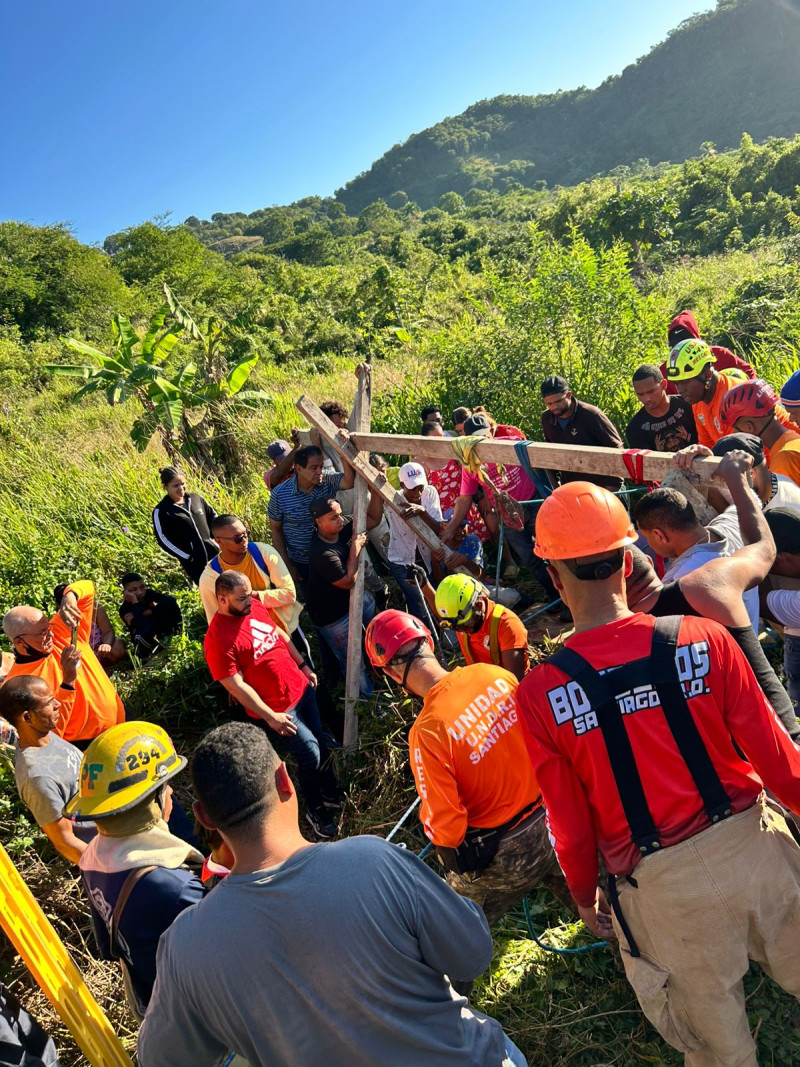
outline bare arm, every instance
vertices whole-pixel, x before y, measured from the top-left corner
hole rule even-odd
[[[527,669],[528,656],[526,650],[520,649],[510,649],[501,652],[501,666],[515,675],[516,678],[521,681],[525,674]]]
[[[40,827],[58,852],[72,863],[77,864],[86,848],[87,844],[75,835],[72,821],[66,818],[62,818]]]
[[[352,537],[345,575],[331,584],[342,589],[350,589],[354,586],[361,553],[366,543],[367,537],[366,533],[362,533]]]
[[[95,609],[95,617],[97,625],[101,632],[102,643],[106,644],[110,646],[113,642],[115,636],[115,632],[112,624],[104,608],[98,603]]]
[[[249,711],[263,719],[278,733],[285,736],[291,736],[297,732],[297,727],[287,714],[273,711],[250,685],[245,682],[241,674],[237,674],[221,679],[221,683],[232,696]]]
[[[442,539],[449,544],[462,523],[466,518],[474,497],[470,494],[465,494],[458,497],[455,503],[452,516],[442,533]]]
[[[775,545],[759,503],[749,488],[746,473],[753,461],[744,452],[730,452],[723,457],[717,472],[724,478],[737,510],[744,547],[727,557],[716,558],[679,580],[681,589],[691,605],[701,614],[727,626],[748,625],[749,618],[742,602],[742,594],[762,582],[768,574],[775,558]]]

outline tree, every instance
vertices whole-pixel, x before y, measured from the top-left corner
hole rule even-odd
[[[97,249],[82,245],[64,225],[36,227],[23,223],[10,221],[0,223],[0,323],[18,326],[22,339],[29,341],[50,334],[79,328],[90,336],[101,336],[107,327],[108,319],[114,308],[128,309],[130,299],[126,286],[107,256]]]
[[[112,407],[136,398],[142,410],[131,427],[130,436],[137,449],[143,451],[156,434],[170,460],[176,464],[182,457],[218,478],[236,472],[225,469],[215,454],[215,439],[208,434],[208,427],[239,403],[263,403],[269,399],[266,393],[242,390],[259,358],[257,353],[248,356],[229,370],[223,370],[220,353],[224,337],[239,327],[233,322],[221,324],[209,319],[208,336],[204,335],[165,286],[168,301],[154,315],[144,336],[139,335],[125,316],[117,314],[112,318],[112,344],[109,352],[103,352],[80,339],[61,337],[62,341],[69,350],[92,359],[94,364],[69,365],[51,364],[45,367],[49,372],[85,380],[71,399],[75,402],[101,390]],[[200,368],[193,360],[178,366],[168,364],[174,349],[185,333],[201,344],[208,357]],[[188,413],[200,411],[200,419],[192,422]],[[176,323],[167,327],[166,322],[171,313]]]

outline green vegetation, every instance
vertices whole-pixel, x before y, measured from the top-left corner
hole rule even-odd
[[[718,0],[716,11],[688,18],[645,56],[591,91],[585,87],[541,96],[501,96],[480,102],[393,147],[367,171],[346,184],[336,196],[354,214],[378,199],[404,195],[424,208],[433,207],[441,196],[454,191],[464,196],[471,190],[504,190],[520,186],[531,188],[576,184],[597,174],[652,161],[678,161],[696,155],[707,142],[728,149],[735,147],[746,130],[757,140],[794,134],[800,127],[800,23],[796,4],[785,0]]]
[[[485,403],[497,418],[539,436],[539,380],[555,371],[568,375],[576,391],[624,425],[636,406],[628,381],[636,365],[665,358],[667,321],[685,306],[696,310],[704,335],[741,351],[778,387],[800,361],[800,138],[756,144],[747,135],[735,152],[706,154],[673,167],[638,168],[553,191],[491,182],[488,188],[445,186],[427,211],[399,192],[366,204],[356,217],[337,200],[312,198],[287,206],[171,225],[166,218],[136,226],[107,239],[104,251],[84,247],[64,228],[0,223],[0,368],[5,388],[0,415],[0,605],[29,602],[49,609],[56,582],[90,575],[106,605],[115,603],[119,573],[138,569],[158,588],[178,590],[187,626],[164,655],[116,675],[129,714],[161,721],[187,754],[205,730],[228,714],[221,690],[209,684],[200,646],[205,625],[195,593],[152,539],[149,513],[161,494],[156,471],[167,455],[184,457],[190,482],[220,509],[243,515],[258,538],[268,537],[263,472],[269,440],[290,435],[298,395],[351,400],[356,362],[371,354],[376,382],[374,426],[387,431],[415,431],[423,404]],[[677,1064],[638,1011],[629,988],[607,953],[562,957],[544,952],[528,938],[521,915],[511,915],[496,929],[496,959],[476,991],[477,1005],[499,1017],[534,1064]],[[91,959],[88,913],[72,875],[20,809],[7,767],[1,767],[0,833],[128,1045],[136,1043],[115,970]],[[341,760],[350,791],[343,832],[387,833],[414,796],[404,741],[415,707],[385,686],[376,697],[383,719],[364,709],[361,751]],[[748,1005],[764,1063],[789,1067],[800,1024],[796,1004],[755,971],[748,977]],[[68,1064],[79,1062],[68,1038],[10,951],[0,957],[1,976],[19,982],[27,1005],[57,1031]],[[533,921],[561,945],[584,943],[586,935],[537,895]],[[663,49],[721,18],[743,18],[753,5],[742,3],[695,21]],[[419,849],[422,832],[411,823],[400,839]],[[230,403],[252,391],[261,407]],[[88,366],[73,371],[75,351]]]

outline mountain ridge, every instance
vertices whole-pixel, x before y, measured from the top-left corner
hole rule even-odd
[[[503,190],[516,183],[526,187],[572,185],[644,158],[676,163],[698,154],[703,143],[712,142],[721,150],[735,148],[746,131],[757,141],[791,135],[800,130],[800,0],[719,0],[715,10],[685,20],[647,54],[594,89],[581,88],[535,96],[500,96],[479,102],[392,147],[367,170],[336,191],[336,197],[352,215],[377,200],[403,194],[423,208],[432,207],[445,192],[467,193],[471,188]]]

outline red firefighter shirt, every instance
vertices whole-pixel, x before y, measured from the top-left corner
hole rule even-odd
[[[631,838],[597,716],[580,687],[557,668],[544,662],[523,679],[516,694],[531,758],[541,787],[556,853],[573,897],[580,906],[591,907],[596,895],[598,847],[611,874],[630,874],[642,857]],[[721,625],[702,618],[682,618],[675,661],[692,715],[735,814],[751,806],[765,785],[790,809],[800,812],[800,753],[776,716],[738,645]],[[620,671],[615,692],[643,784],[647,802],[664,848],[697,834],[709,825],[698,790],[677,748],[654,689],[649,684],[631,689],[625,683],[624,664],[650,656],[654,617],[638,614],[574,635],[566,644],[602,673]],[[735,741],[748,758],[743,760],[734,748]]]
[[[514,675],[500,667],[479,663],[454,670],[430,689],[424,700],[422,711],[410,729],[409,742],[411,765],[421,803],[420,814],[426,834],[437,846],[456,848],[463,842],[467,828],[491,828],[504,824],[541,795],[528,754],[515,699],[518,682]]]
[[[284,713],[300,701],[309,683],[291,656],[281,630],[275,625],[268,610],[254,597],[251,603],[251,613],[245,616],[224,615],[219,611],[212,617],[204,643],[204,651],[211,676],[217,681],[240,673],[246,683],[252,687],[273,712]],[[254,718],[260,717],[248,710],[248,715]]]

